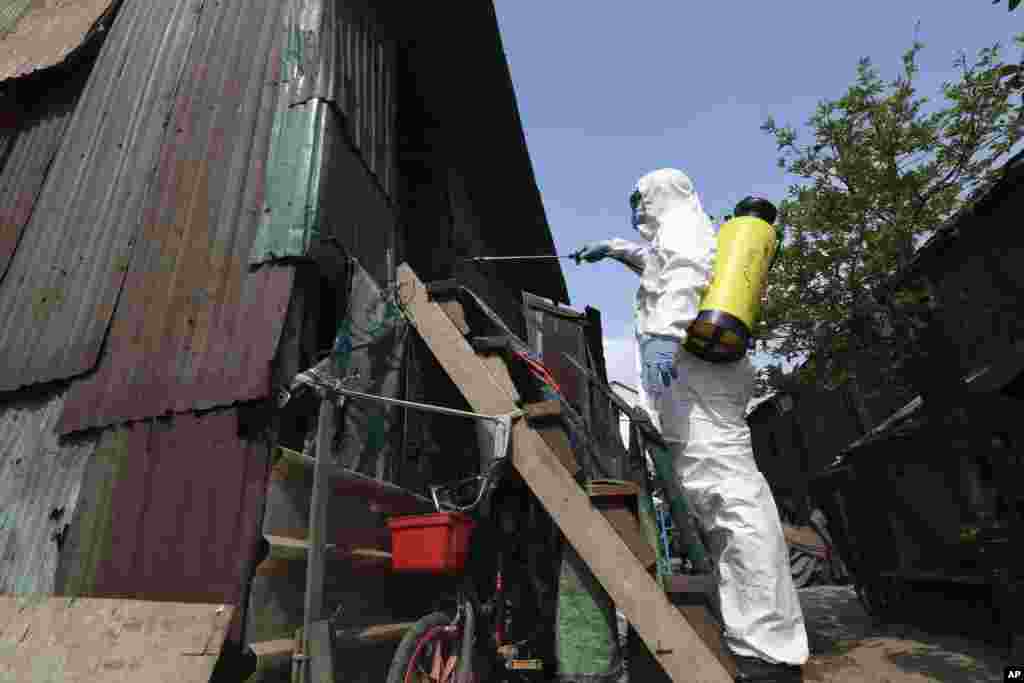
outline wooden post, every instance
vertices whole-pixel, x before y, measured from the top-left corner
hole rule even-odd
[[[651,653],[674,682],[730,683],[732,678],[683,616],[668,600],[664,591],[640,564],[606,519],[590,503],[588,498],[540,436],[523,420],[516,420],[512,432],[512,462],[567,538],[635,628]],[[406,263],[398,268],[399,298],[412,323],[444,369],[475,411],[491,415],[514,412],[518,407],[440,308],[428,299],[426,288]]]

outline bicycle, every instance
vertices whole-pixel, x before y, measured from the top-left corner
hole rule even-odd
[[[545,621],[544,588],[535,584],[536,573],[525,567],[517,551],[527,537],[515,528],[525,518],[532,519],[528,505],[539,505],[505,459],[494,462],[486,474],[430,488],[438,512],[472,513],[475,524],[470,541],[469,554],[460,577],[454,605],[430,613],[418,620],[402,639],[395,653],[386,679],[388,683],[467,683],[481,681],[506,681],[525,682],[542,680],[551,667],[553,652],[545,649],[553,640],[553,616]],[[552,629],[543,628],[548,621]]]

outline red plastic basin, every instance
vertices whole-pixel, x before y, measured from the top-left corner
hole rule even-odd
[[[392,540],[392,569],[398,571],[450,574],[458,573],[463,569],[468,552],[470,535],[474,525],[473,520],[460,513],[434,513],[434,514],[393,517],[388,522]]]

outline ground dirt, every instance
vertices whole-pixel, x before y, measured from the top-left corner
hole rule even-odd
[[[865,612],[851,587],[824,586],[800,590],[812,657],[804,667],[804,680],[810,683],[921,683],[928,681],[955,683],[989,683],[1003,680],[1003,670],[1007,663],[1008,651],[983,640],[985,614],[977,610],[968,616],[961,605],[933,598],[924,604],[914,606],[914,623],[877,624]],[[921,627],[928,623],[928,632]]]

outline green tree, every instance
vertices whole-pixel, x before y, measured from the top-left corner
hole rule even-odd
[[[801,141],[795,129],[769,119],[762,127],[778,144],[780,168],[798,178],[780,205],[779,219],[787,230],[786,247],[770,278],[758,336],[760,349],[788,360],[807,359],[792,380],[830,388],[851,379],[851,359],[869,352],[886,361],[907,353],[901,334],[877,335],[878,323],[885,316],[869,294],[910,259],[917,246],[969,199],[990,185],[1024,133],[1020,104],[1021,66],[1003,62],[999,45],[981,50],[972,60],[963,55],[956,60],[957,80],[943,84],[941,101],[934,106],[915,87],[921,43],[916,43],[903,55],[901,71],[891,82],[883,79],[868,57],[858,63],[855,80],[839,99],[822,101],[808,121],[808,141]],[[762,373],[761,391],[778,385],[782,377],[777,367]],[[886,373],[897,383],[906,380],[897,373]],[[1024,34],[1016,39],[1024,46]]]
[[[1009,0],[1009,4],[1008,7],[1009,11],[1015,10],[1020,4],[1023,0]],[[1000,4],[1002,0],[993,0],[992,4],[995,5]]]

